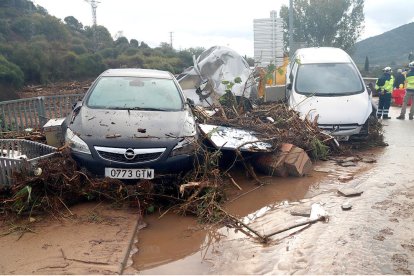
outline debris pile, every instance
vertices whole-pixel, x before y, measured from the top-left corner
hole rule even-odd
[[[132,191],[130,187],[121,181],[115,179],[105,178],[94,178],[88,171],[78,170],[77,164],[71,157],[68,150],[63,150],[59,156],[48,159],[44,159],[39,161],[34,173],[25,171],[19,172],[15,172],[13,176],[14,180],[13,185],[9,186],[4,186],[0,192],[0,212],[4,215],[11,215],[15,214],[32,216],[33,214],[44,213],[49,213],[53,215],[60,214],[60,210],[65,209],[70,213],[69,206],[82,201],[93,200],[108,200],[116,204],[121,204],[127,202],[134,204],[139,198],[140,202],[145,202],[146,197],[140,197],[143,194],[149,194],[150,187],[144,184],[137,187]]]
[[[74,94],[85,93],[91,84],[93,80],[87,80],[83,81],[74,81],[70,82],[56,83],[45,85],[33,85],[25,86],[21,91],[17,93],[20,98],[29,98],[43,96],[49,96],[67,94]]]
[[[330,152],[335,152],[339,150],[334,137],[324,133],[318,128],[316,121],[302,120],[297,112],[288,108],[286,104],[272,103],[263,103],[249,111],[242,113],[243,109],[240,106],[236,108],[234,106],[230,107],[223,105],[217,108],[218,112],[211,116],[205,114],[196,109],[194,112],[203,123],[211,124],[230,127],[252,131],[259,141],[270,143],[273,150],[278,150],[285,143],[289,143],[303,149],[311,155],[314,160],[326,158]]]

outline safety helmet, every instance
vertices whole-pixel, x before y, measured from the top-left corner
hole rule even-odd
[[[387,73],[391,73],[392,71],[391,67],[388,66],[384,68],[383,71],[383,72]]]
[[[414,68],[414,61],[413,61],[411,62],[410,62],[408,66],[410,67],[408,68]]]

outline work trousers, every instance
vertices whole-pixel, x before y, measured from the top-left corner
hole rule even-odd
[[[379,101],[377,113],[377,118],[381,118],[381,116],[386,117],[388,117],[390,105],[391,105],[391,93],[386,92],[385,94],[380,93],[379,96]]]
[[[400,115],[403,117],[405,116],[407,106],[410,99],[412,99],[412,102],[410,110],[409,117],[413,117],[414,115],[414,90],[407,90],[405,95]]]

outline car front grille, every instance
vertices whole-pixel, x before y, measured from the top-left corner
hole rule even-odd
[[[360,126],[357,124],[342,124],[338,125],[326,124],[319,124],[318,127],[323,130],[328,132],[332,132],[333,133],[339,131],[348,131],[357,129]]]
[[[139,163],[153,161],[157,160],[162,155],[166,148],[143,149],[133,149],[117,148],[95,147],[96,150],[100,157],[106,160],[122,163],[129,163],[127,164],[135,163]],[[128,150],[133,151],[135,155],[133,158],[127,158],[124,153]]]

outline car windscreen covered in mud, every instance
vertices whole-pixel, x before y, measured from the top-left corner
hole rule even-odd
[[[93,108],[118,109],[133,109],[156,110],[181,110],[183,106],[183,101],[178,89],[174,81],[170,79],[149,78],[137,77],[109,76],[100,78],[89,96],[86,103],[88,107]]]

